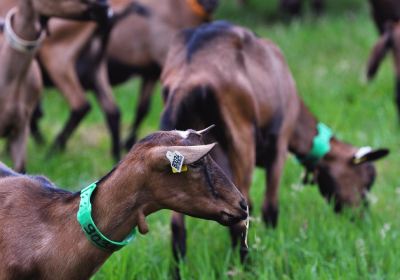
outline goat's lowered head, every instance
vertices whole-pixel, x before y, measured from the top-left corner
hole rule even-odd
[[[376,171],[372,162],[388,155],[389,149],[380,149],[374,150],[369,147],[363,147],[358,149],[343,143],[333,138],[331,141],[331,151],[319,161],[314,170],[314,181],[318,184],[321,194],[329,201],[333,201],[335,206],[335,211],[338,212],[342,210],[343,206],[359,206],[365,201],[367,193],[371,188],[376,176]]]
[[[224,225],[234,224],[246,219],[248,215],[246,201],[239,191],[214,161],[209,154],[214,147],[216,143],[205,145],[201,137],[206,131],[196,131],[192,130],[182,131],[176,131],[160,132],[151,135],[142,140],[133,147],[133,152],[138,149],[143,151],[143,158],[140,162],[144,165],[144,183],[146,190],[157,204],[156,208],[162,208],[169,209],[196,217],[206,219],[214,220]],[[180,155],[184,157],[179,159]]]
[[[107,19],[112,13],[109,8],[107,0],[31,0],[33,6],[37,13],[44,17],[57,17],[70,19],[85,20],[90,20],[103,21]]]

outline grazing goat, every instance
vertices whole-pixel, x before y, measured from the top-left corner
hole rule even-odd
[[[104,0],[93,1],[79,0],[32,0],[30,1],[18,1],[18,7],[8,10],[4,30],[4,38],[1,44],[0,55],[1,66],[0,73],[0,136],[6,138],[15,169],[19,171],[24,171],[26,158],[26,145],[29,132],[29,121],[33,110],[37,104],[42,87],[42,83],[39,69],[33,58],[44,37],[43,25],[47,18],[52,16],[81,19],[104,18],[107,8]],[[5,12],[1,9],[0,14]]]
[[[35,177],[17,174],[4,166],[0,166],[0,279],[14,280],[29,279],[60,279],[71,280],[88,279],[114,251],[127,243],[127,238],[124,242],[110,241],[100,237],[102,232],[110,240],[123,240],[137,226],[142,234],[149,232],[145,217],[161,209],[170,209],[200,218],[214,220],[224,225],[230,225],[248,218],[247,205],[243,196],[208,154],[216,144],[204,145],[201,134],[193,130],[185,131],[160,132],[152,134],[136,144],[125,158],[109,173],[96,183],[78,193],[71,193],[54,187],[50,181],[41,176]],[[167,156],[169,152],[184,156],[180,160],[185,166],[185,172],[173,173]],[[84,221],[82,212],[87,209],[84,203],[91,204],[93,217],[91,222]],[[97,223],[98,230],[96,232],[93,220]],[[90,195],[93,188],[97,189]]]
[[[278,221],[278,192],[283,167],[288,151],[296,155],[308,173],[313,175],[313,181],[318,183],[321,194],[328,200],[335,204],[335,211],[340,211],[344,205],[353,206],[360,205],[367,192],[371,188],[375,175],[375,168],[370,162],[386,155],[388,150],[373,151],[367,148],[359,149],[343,142],[332,136],[328,128],[317,121],[304,104],[297,93],[295,82],[281,52],[272,42],[257,37],[247,29],[224,22],[216,22],[181,32],[171,45],[161,78],[165,105],[161,121],[161,129],[193,127],[198,128],[214,123],[218,128],[207,135],[207,139],[220,143],[211,155],[233,181],[246,198],[250,206],[249,190],[255,165],[265,168],[267,177],[266,183],[267,189],[262,211],[264,221],[269,225],[276,226]],[[182,214],[174,213],[172,219],[174,256],[184,256],[186,251],[184,219]],[[233,225],[231,231],[233,245],[236,245],[240,231]]]
[[[148,112],[153,91],[165,59],[170,40],[181,29],[195,26],[209,20],[217,5],[217,0],[151,0],[136,2],[138,13],[129,13],[113,25],[108,44],[104,44],[96,49],[90,47],[98,36],[84,39],[85,33],[90,34],[82,28],[78,29],[72,26],[62,28],[75,33],[73,37],[78,46],[75,50],[67,52],[73,57],[63,55],[67,63],[60,63],[52,58],[57,54],[65,52],[65,44],[59,44],[61,34],[65,35],[66,31],[60,32],[56,30],[50,33],[60,35],[45,43],[43,49],[39,54],[42,66],[52,82],[59,88],[66,98],[71,109],[68,121],[57,137],[53,145],[57,150],[63,150],[68,140],[90,109],[90,105],[84,93],[84,89],[93,89],[98,100],[106,116],[112,140],[114,158],[118,159],[120,154],[120,114],[113,98],[111,87],[125,82],[134,75],[139,75],[142,79],[139,99],[131,131],[126,145],[129,149],[136,140],[138,128]],[[111,6],[115,11],[119,11],[131,3],[130,0],[111,0]],[[96,66],[85,70],[86,59],[96,58]],[[38,118],[35,118],[33,125],[34,131],[38,130]],[[103,59],[98,53],[107,50],[107,57]],[[68,64],[67,60],[77,62]],[[63,37],[66,42],[71,39]],[[69,66],[66,72],[65,65]],[[79,36],[82,40],[78,41]]]
[[[370,56],[367,68],[367,76],[369,80],[372,80],[376,74],[383,59],[389,50],[393,51],[396,76],[396,88],[395,99],[399,116],[400,119],[400,2],[395,0],[370,0],[374,21],[380,33],[380,37],[373,49]]]

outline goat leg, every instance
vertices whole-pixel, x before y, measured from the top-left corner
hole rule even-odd
[[[94,79],[94,89],[95,95],[105,115],[107,123],[108,128],[111,136],[112,142],[112,153],[113,157],[117,162],[120,158],[120,121],[120,112],[118,107],[114,99],[112,89],[109,82],[108,78],[107,69],[107,65],[104,61],[99,67],[99,72],[98,70]]]
[[[124,147],[128,150],[135,144],[137,137],[137,132],[139,127],[143,120],[147,115],[149,111],[151,99],[157,79],[145,77],[142,81],[140,95],[137,105],[135,118],[129,135],[127,139]]]
[[[22,126],[22,130],[17,133],[9,138],[8,140],[11,156],[11,157],[13,161],[14,170],[19,173],[25,173],[26,167],[26,150],[27,142],[29,135],[29,123],[27,123]]]
[[[279,193],[279,186],[282,172],[285,160],[287,153],[287,144],[281,139],[272,139],[271,144],[271,148],[269,153],[269,157],[266,162],[267,181],[267,185],[266,196],[263,204],[262,211],[264,221],[268,227],[269,226],[276,227],[278,222],[278,217],[279,211],[278,207]],[[270,138],[276,138],[276,136]]]
[[[40,101],[37,106],[35,108],[32,115],[30,122],[30,126],[31,134],[36,143],[40,145],[43,145],[45,142],[44,138],[39,126],[39,122],[40,120],[43,116],[43,112],[42,107]]]
[[[186,237],[185,216],[182,214],[177,212],[173,212],[172,217],[171,223],[172,235],[172,243],[173,255],[176,262],[175,272],[175,279],[180,279],[179,262],[185,258],[186,254]]]
[[[400,120],[400,78],[399,76],[396,80],[396,102],[398,114],[399,122]]]
[[[52,146],[51,150],[52,152],[63,151],[65,148],[67,140],[68,140],[81,121],[84,117],[90,110],[91,107],[89,103],[85,103],[83,106],[77,109],[71,111],[70,114],[69,118],[65,126],[58,136],[57,136],[55,141]]]
[[[315,14],[320,15],[324,10],[325,4],[324,0],[313,0],[312,3],[312,7]]]

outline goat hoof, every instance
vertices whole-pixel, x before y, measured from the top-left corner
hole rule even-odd
[[[114,147],[111,152],[113,157],[114,161],[117,162],[121,159],[121,152],[119,147]]]
[[[65,144],[62,144],[56,141],[51,147],[48,153],[49,157],[50,156],[61,153],[62,152],[65,150]]]
[[[276,228],[278,221],[278,216],[279,212],[278,207],[271,206],[269,205],[262,208],[263,219],[267,227],[269,227]]]
[[[43,133],[37,132],[33,133],[32,132],[32,136],[36,144],[40,146],[44,146],[46,143],[46,142],[42,134]]]
[[[246,264],[247,263],[249,258],[248,259],[249,251],[247,247],[241,247],[240,250],[240,260],[242,264]]]
[[[136,142],[136,138],[135,136],[131,136],[126,140],[125,144],[125,148],[128,152]]]

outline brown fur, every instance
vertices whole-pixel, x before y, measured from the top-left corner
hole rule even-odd
[[[162,76],[166,102],[161,126],[170,129],[175,127],[182,130],[186,126],[198,128],[205,126],[212,122],[217,124],[217,128],[208,136],[221,144],[213,153],[214,158],[227,173],[231,175],[234,182],[249,201],[249,190],[253,171],[256,165],[265,168],[267,175],[267,189],[263,209],[263,216],[266,223],[276,226],[278,217],[278,192],[283,166],[289,151],[300,157],[307,155],[311,148],[313,139],[316,134],[317,121],[308,110],[297,94],[296,86],[290,71],[280,50],[271,42],[257,37],[247,29],[221,22],[217,22],[189,31],[182,32],[171,46]],[[371,185],[375,174],[373,166],[369,163],[357,165],[351,163],[357,149],[334,138],[331,141],[331,150],[315,167],[305,166],[309,171],[314,173],[322,194],[329,200],[335,201],[337,211],[344,205],[359,205],[366,192]],[[175,214],[173,220],[175,228],[184,227],[182,220]],[[237,232],[233,226],[232,231],[234,245],[238,240]],[[176,242],[180,248],[185,248],[183,240]]]
[[[84,93],[86,89],[93,89],[100,104],[106,116],[113,143],[113,155],[117,160],[120,154],[119,125],[119,111],[112,94],[111,85],[121,84],[135,74],[143,78],[139,102],[136,111],[135,119],[127,146],[129,147],[135,142],[137,129],[147,113],[150,105],[150,99],[159,76],[161,67],[165,58],[170,39],[181,28],[195,26],[208,19],[209,16],[200,16],[193,12],[188,5],[188,0],[178,0],[156,1],[137,1],[149,14],[143,17],[143,12],[127,14],[119,20],[111,30],[110,39],[107,56],[109,61],[107,66],[106,58],[97,54],[104,52],[107,45],[95,43],[99,40],[94,28],[82,23],[50,23],[50,33],[53,34],[52,39],[46,41],[39,55],[42,66],[49,75],[51,80],[61,91],[65,97],[71,110],[70,118],[54,143],[55,149],[64,149],[68,140],[80,122],[89,111],[90,105]],[[121,12],[132,2],[129,0],[114,0],[110,2],[116,14]],[[76,68],[76,64],[83,65],[94,65],[84,75]],[[81,59],[89,57],[97,57],[93,64]],[[206,2],[214,0],[198,0]],[[87,46],[97,46],[91,49]],[[111,82],[109,80],[108,73],[110,73]],[[75,27],[81,24],[81,28]],[[64,36],[68,33],[72,36]],[[203,4],[208,7],[208,3]],[[56,60],[52,58],[60,57]]]
[[[244,198],[233,184],[211,158],[208,154],[209,148],[205,150],[201,137],[194,132],[184,139],[175,132],[161,132],[149,136],[133,147],[129,154],[106,176],[99,181],[97,191],[92,195],[93,218],[101,231],[112,240],[122,240],[136,225],[143,234],[148,231],[145,217],[161,209],[171,209],[201,218],[214,220],[227,225],[246,218]],[[5,174],[0,179],[0,279],[14,280],[31,279],[88,279],[104,262],[112,253],[97,248],[86,238],[76,219],[79,202],[79,193],[72,193],[47,186],[52,183],[43,177],[33,177],[16,174],[0,163],[0,174]],[[199,159],[195,166],[189,165],[188,172],[173,174],[164,152],[177,149],[190,158]],[[217,198],[209,189],[203,170],[207,170],[211,177],[212,188],[218,193]]]
[[[33,53],[23,53],[15,50],[2,38],[0,53],[0,60],[2,66],[0,70],[0,136],[7,138],[10,153],[16,170],[22,171],[25,169],[26,145],[29,132],[29,122],[32,112],[38,101],[42,86],[40,73],[36,62],[33,62]],[[40,24],[39,20],[41,16],[49,17],[55,15],[63,17],[80,17],[86,13],[91,12],[91,5],[97,5],[97,2],[93,2],[83,3],[78,0],[65,2],[61,1],[33,0],[27,1],[17,1],[18,5],[18,10],[14,17],[12,25],[16,33],[25,40],[34,40],[38,37]],[[3,1],[0,7],[0,14],[4,15],[16,2]]]

